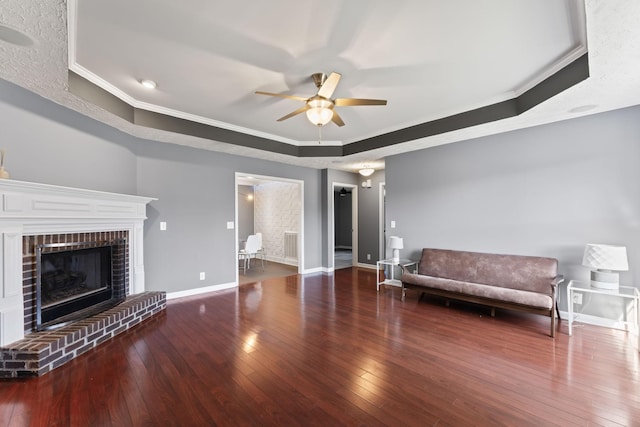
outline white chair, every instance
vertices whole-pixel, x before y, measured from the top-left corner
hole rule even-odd
[[[257,231],[256,236],[258,237],[259,241],[259,248],[257,253],[260,257],[262,261],[262,265],[264,270],[264,262],[266,258],[266,250],[264,246],[263,247],[262,233]]]
[[[247,239],[245,246],[245,248],[239,251],[239,260],[243,261],[243,273],[246,273],[247,268],[251,268],[251,259],[256,257],[260,246],[258,237],[255,235],[250,235]]]

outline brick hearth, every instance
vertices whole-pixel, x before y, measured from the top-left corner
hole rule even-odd
[[[12,343],[5,347],[0,347],[0,378],[12,378],[29,377],[42,375],[58,367],[109,339],[125,331],[166,308],[166,292],[144,292],[129,297],[119,305],[96,315],[53,330],[30,333],[20,340]]]

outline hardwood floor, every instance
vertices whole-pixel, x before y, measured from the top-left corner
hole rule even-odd
[[[491,318],[487,307],[455,303],[446,308],[442,300],[426,298],[419,302],[417,293],[410,293],[402,303],[397,287],[375,292],[375,271],[345,268],[332,275],[292,276],[245,285],[233,290],[170,301],[165,314],[140,325],[42,377],[19,381],[0,381],[0,426],[237,426],[310,426],[413,425],[417,426],[508,425],[513,426],[640,425],[640,360],[635,336],[620,331],[586,325],[577,327],[572,338],[566,334],[566,321],[561,321],[556,339],[548,337],[549,318],[500,310]]]
[[[264,268],[261,260],[253,259],[251,268],[244,271],[240,267],[239,274],[239,281],[241,285],[269,279],[282,277],[297,274],[298,267],[269,261],[264,261]]]

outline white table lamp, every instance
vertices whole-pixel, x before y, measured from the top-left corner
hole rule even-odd
[[[399,237],[395,236],[390,236],[388,239],[388,247],[392,249],[392,261],[397,264],[397,262],[398,264],[400,259],[399,254],[399,250],[404,248],[403,247],[403,239]]]
[[[617,290],[619,286],[619,275],[618,271],[628,271],[628,262],[627,258],[626,247],[600,244],[587,244],[585,248],[582,264],[591,269],[591,287],[606,290]]]

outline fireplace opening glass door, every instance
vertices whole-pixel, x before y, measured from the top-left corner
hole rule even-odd
[[[92,243],[86,244],[50,244],[38,245],[36,252],[37,260],[37,296],[36,322],[38,330],[94,314],[108,304],[111,305],[119,296],[114,295],[113,280],[112,245]]]

